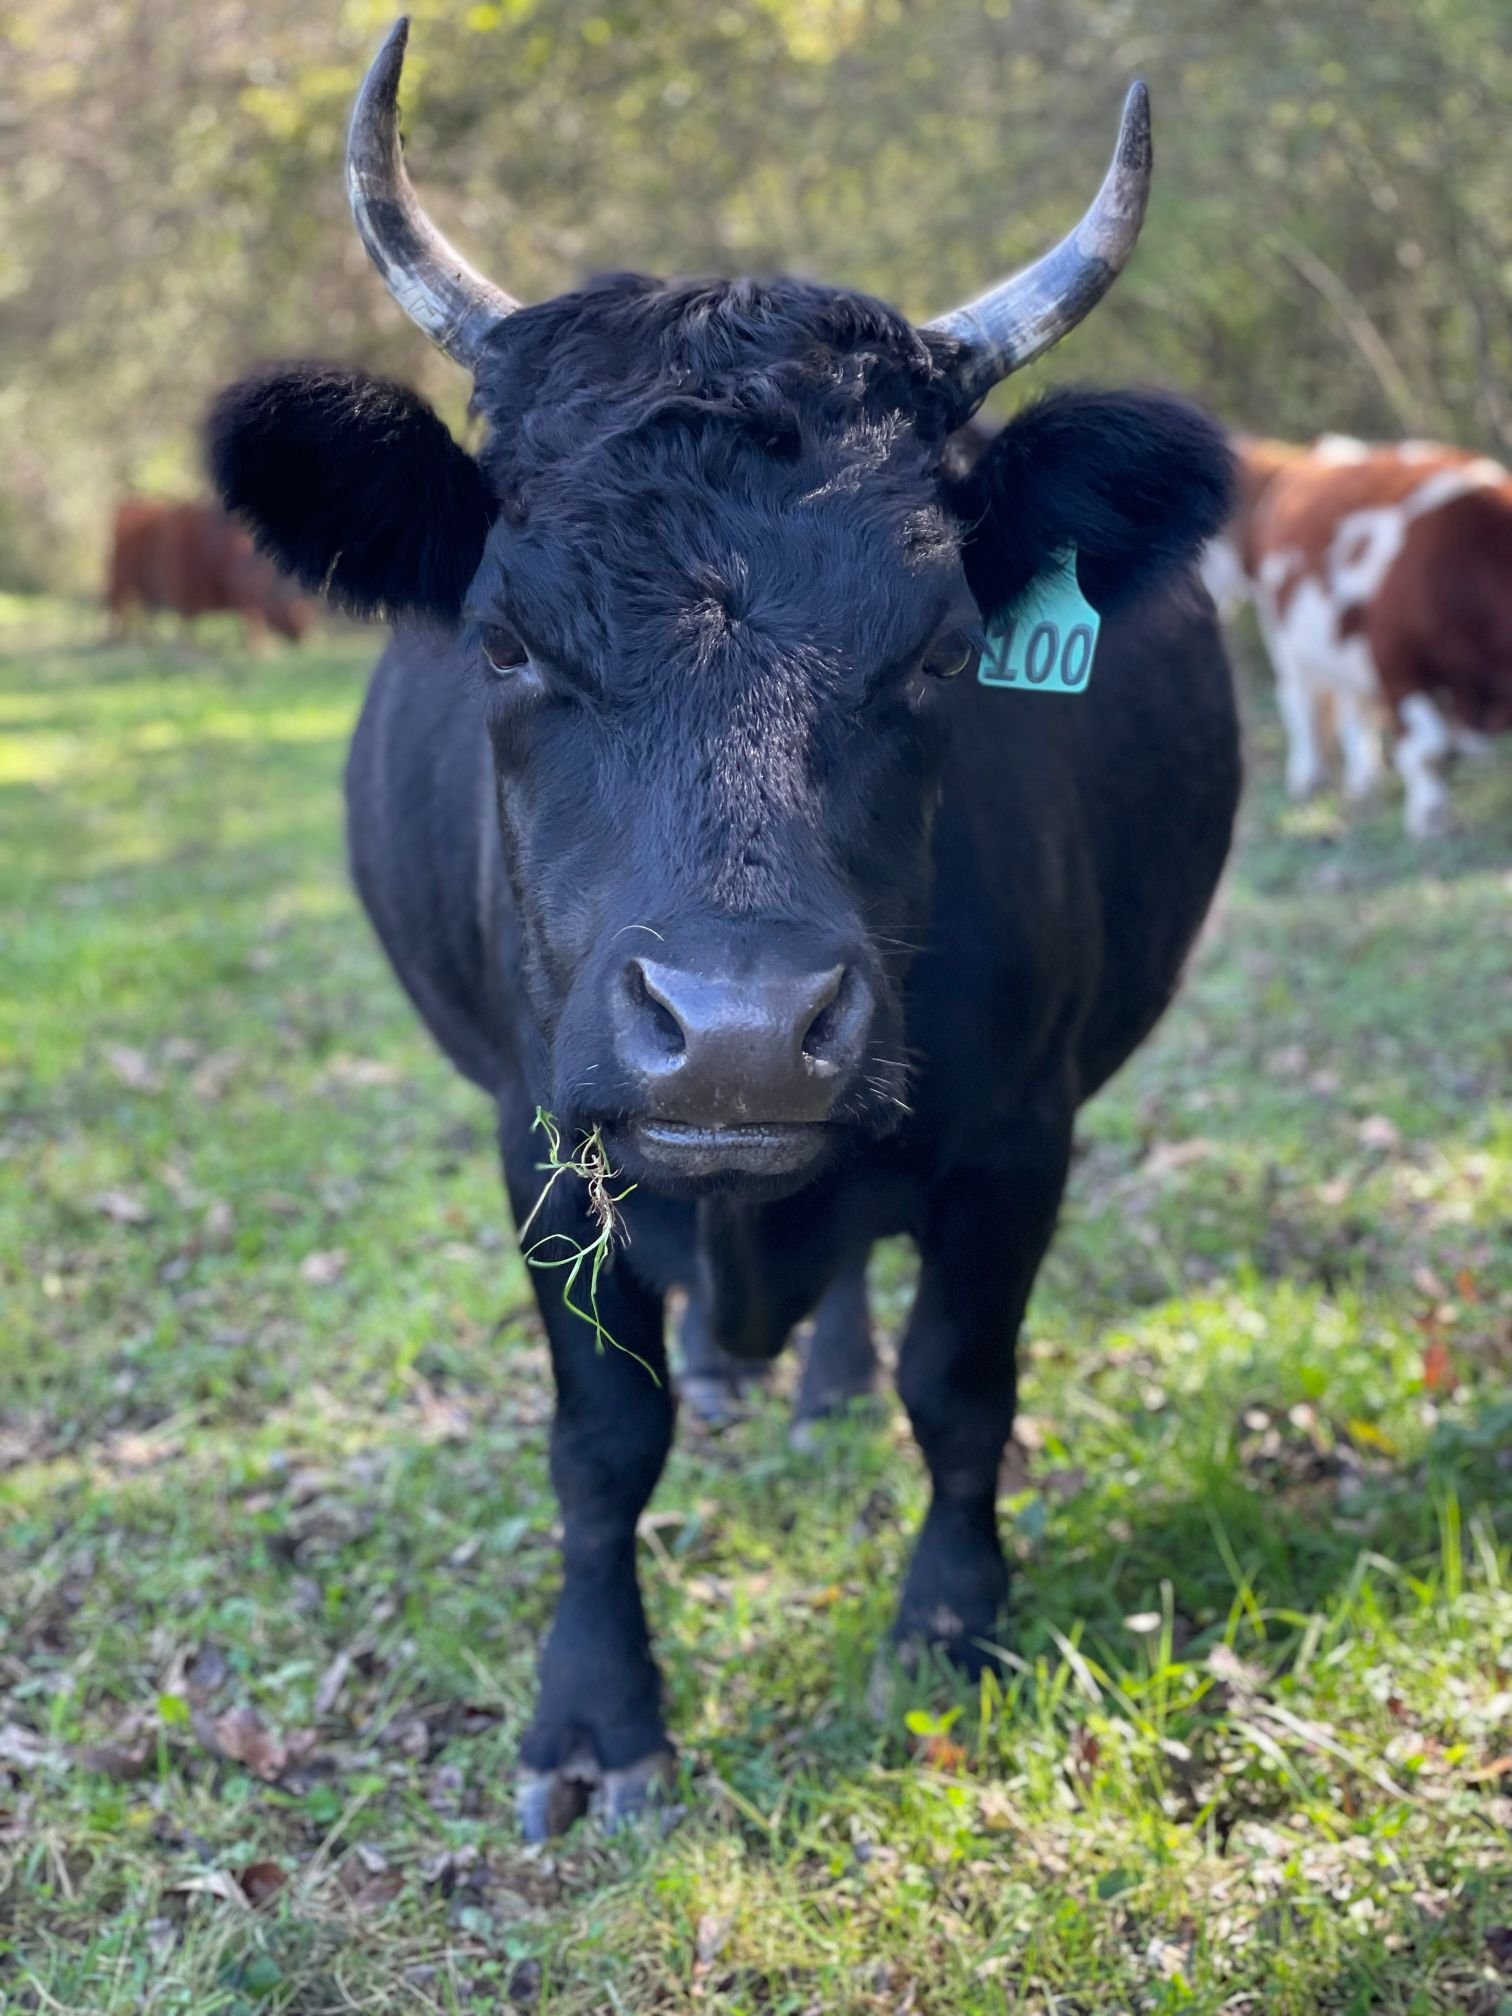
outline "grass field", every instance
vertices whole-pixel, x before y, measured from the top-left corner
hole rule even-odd
[[[1187,993],[1154,1042],[1085,1118],[1071,1205],[1030,1316],[1022,1450],[1005,1469],[1004,1515],[1019,1568],[1011,1664],[978,1695],[920,1688],[889,1729],[867,1720],[864,1685],[922,1495],[901,1417],[840,1423],[816,1456],[789,1452],[780,1392],[718,1439],[684,1434],[644,1529],[642,1566],[684,1760],[683,1819],[665,1838],[581,1829],[548,1852],[523,1849],[511,1815],[512,1754],[555,1581],[544,1349],[503,1211],[485,1108],[433,1055],[368,938],[343,879],[337,777],[372,640],[250,660],[234,647],[95,649],[12,608],[0,662],[0,2008],[108,2016],[495,2010],[1094,2015],[1110,2012],[1512,2012],[1512,769],[1503,760],[1459,781],[1462,834],[1425,853],[1402,840],[1396,800],[1346,825],[1335,807],[1281,808],[1268,703],[1257,693],[1253,781],[1239,862]],[[897,1325],[909,1263],[888,1251],[875,1270],[879,1311]]]

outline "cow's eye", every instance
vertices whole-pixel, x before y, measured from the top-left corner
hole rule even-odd
[[[976,662],[979,647],[976,640],[967,632],[958,630],[949,632],[936,639],[925,654],[922,668],[928,676],[943,680],[955,678],[967,670]]]
[[[507,678],[528,664],[528,653],[518,637],[506,627],[490,623],[482,628],[480,638],[482,652],[488,672],[494,677]]]

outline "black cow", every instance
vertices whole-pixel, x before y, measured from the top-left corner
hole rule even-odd
[[[589,1323],[564,1305],[560,1272],[535,1275],[558,1390],[550,1462],[563,1517],[565,1578],[523,1752],[522,1823],[536,1837],[599,1800],[610,1822],[637,1807],[671,1762],[635,1567],[635,1532],[674,1433],[663,1300],[686,1288],[695,1329],[741,1361],[769,1360],[813,1310],[865,1373],[860,1270],[875,1239],[907,1232],[922,1256],[917,1300],[902,1341],[898,1382],[934,1487],[896,1620],[899,1651],[931,1643],[969,1670],[991,1656],[1008,1593],[994,1489],[1015,1406],[1015,1338],[1061,1202],[1076,1108],[1129,1056],[1170,1000],[1228,851],[1239,778],[1235,709],[1217,627],[1188,562],[1227,515],[1230,465],[1217,431],[1181,402],[1152,394],[1064,393],[1026,409],[963,471],[958,433],[993,382],[1052,343],[1097,301],[1134,245],[1149,179],[1148,107],[1136,86],[1105,187],[1077,231],[1029,272],[923,330],[873,298],[794,280],[673,282],[621,275],[527,308],[477,276],[424,218],[403,171],[396,121],[403,22],[370,71],[354,117],[348,166],[357,224],[392,290],[421,327],[471,372],[489,439],[475,460],[410,391],[348,370],[293,366],[232,387],[212,415],[211,458],[223,494],[285,568],[353,608],[402,619],[375,675],[347,768],[350,848],[359,890],[395,969],[445,1053],[497,1103],[506,1184],[518,1225],[542,1192],[540,1108],[634,1189]],[[1054,695],[979,682],[984,635],[1067,546],[1103,628],[1087,691]],[[556,1181],[530,1235],[588,1248],[598,1234],[584,1182]]]

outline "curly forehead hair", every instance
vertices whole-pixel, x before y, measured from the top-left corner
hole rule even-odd
[[[750,439],[767,455],[797,455],[815,438],[904,417],[921,443],[939,444],[966,418],[961,394],[950,373],[961,347],[950,335],[917,330],[894,309],[869,296],[792,278],[662,280],[634,274],[611,274],[571,294],[520,311],[501,324],[479,368],[474,405],[491,423],[505,464],[537,464],[572,455],[590,431],[596,441],[666,427],[725,427]]]

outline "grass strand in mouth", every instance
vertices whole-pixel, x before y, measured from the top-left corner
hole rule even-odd
[[[607,1345],[635,1359],[660,1384],[655,1368],[615,1338],[600,1319],[598,1296],[600,1278],[618,1240],[628,1241],[619,1207],[636,1186],[632,1183],[617,1191],[611,1187],[616,1181],[598,1125],[582,1135],[575,1154],[563,1155],[563,1132],[554,1115],[538,1105],[531,1131],[541,1131],[547,1143],[547,1160],[537,1165],[547,1177],[537,1200],[519,1230],[519,1245],[529,1267],[567,1271],[561,1294],[565,1307],[594,1330],[598,1349]],[[563,1176],[576,1176],[585,1186],[590,1218],[598,1230],[588,1243],[578,1242],[568,1231],[546,1232],[530,1245],[526,1237],[555,1187]],[[586,1305],[573,1297],[586,1276]],[[567,1250],[558,1253],[549,1251],[559,1244]]]

